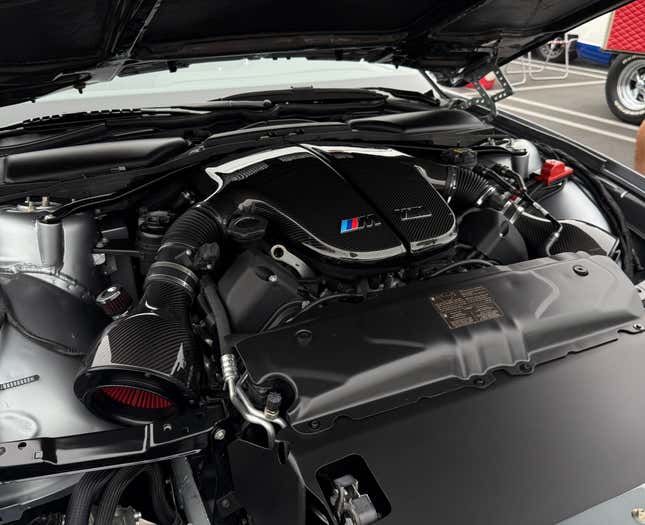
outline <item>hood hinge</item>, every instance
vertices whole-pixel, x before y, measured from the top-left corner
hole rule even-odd
[[[500,68],[497,68],[492,71],[501,87],[503,89],[491,96],[488,93],[481,85],[480,80],[475,80],[473,84],[479,95],[479,97],[475,97],[467,101],[466,107],[471,107],[477,105],[481,105],[485,107],[489,110],[488,118],[491,119],[497,115],[496,104],[499,101],[509,97],[514,93],[513,89],[511,85]]]

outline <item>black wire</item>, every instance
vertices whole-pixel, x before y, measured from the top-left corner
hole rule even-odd
[[[301,308],[304,300],[296,300],[285,303],[275,310],[259,331],[259,332],[263,332],[272,328],[274,324],[283,313],[291,308],[296,307]]]
[[[338,294],[333,294],[322,297],[314,301],[309,304],[304,308],[295,314],[293,317],[286,321],[286,323],[290,323],[303,314],[324,303],[334,300],[338,299],[359,298],[364,299],[364,296],[360,294],[348,293],[336,293]]]
[[[438,276],[451,270],[462,266],[471,265],[481,265],[489,267],[491,266],[495,266],[495,264],[487,260],[481,259],[469,259],[465,260],[459,261],[448,265],[436,271],[428,276],[430,278]]]
[[[536,202],[540,203],[549,198],[560,192],[564,187],[566,181],[564,181],[551,185],[545,186],[541,183],[535,183],[530,186],[528,193]]]

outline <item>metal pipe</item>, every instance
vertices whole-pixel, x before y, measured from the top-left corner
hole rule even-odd
[[[238,381],[238,373],[235,358],[232,354],[225,354],[221,356],[222,372],[226,389],[228,393],[230,401],[240,414],[244,420],[252,424],[259,425],[266,431],[268,448],[273,448],[275,444],[276,432],[273,423],[275,423],[282,428],[286,428],[287,424],[282,418],[276,418],[268,421],[263,412],[255,408],[250,401],[241,387],[249,375],[245,373]]]

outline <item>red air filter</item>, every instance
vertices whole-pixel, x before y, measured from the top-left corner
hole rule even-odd
[[[172,407],[174,404],[162,396],[139,388],[123,386],[100,387],[100,391],[112,400],[128,407],[143,409],[164,409]]]

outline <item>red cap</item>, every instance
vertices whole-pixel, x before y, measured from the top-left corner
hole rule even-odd
[[[573,173],[573,169],[565,165],[562,161],[551,159],[545,160],[540,173],[536,178],[537,181],[548,185],[554,182],[570,175]]]

